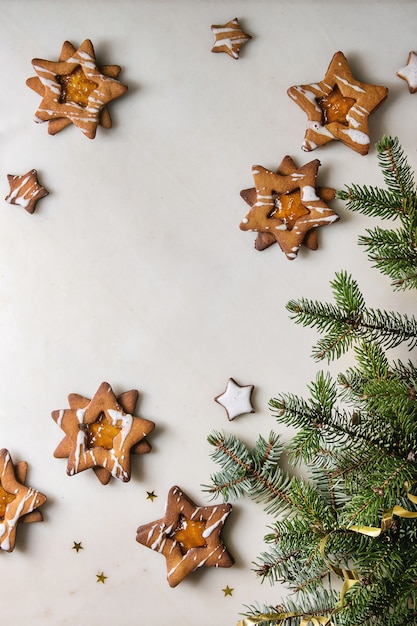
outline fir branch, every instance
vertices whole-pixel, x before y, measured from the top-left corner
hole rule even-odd
[[[346,202],[346,206],[348,210],[359,212],[367,216],[385,219],[396,219],[404,212],[400,201],[397,195],[387,190],[381,189],[377,187],[363,186],[355,184],[351,184],[344,190],[339,190],[336,194],[337,198]]]
[[[264,626],[299,626],[302,619],[312,619],[316,617],[325,616],[332,617],[332,623],[336,626],[342,626],[338,619],[337,610],[334,608],[338,600],[338,592],[331,590],[327,590],[323,588],[317,588],[311,594],[296,595],[296,600],[288,599],[283,603],[277,606],[255,604],[247,607],[246,617],[256,621],[252,622]]]
[[[413,173],[398,139],[384,136],[376,145],[379,165],[382,171],[383,177],[388,189],[382,189],[378,187],[354,184],[346,186],[346,190],[339,191],[336,195],[339,199],[346,201],[348,209],[368,216],[389,219],[403,218],[409,216],[416,199],[417,193]]]
[[[277,421],[296,428],[298,431],[288,446],[291,460],[295,465],[302,461],[308,464],[323,449],[331,448],[336,445],[341,446],[349,443],[352,450],[356,447],[366,445],[370,447],[381,445],[380,432],[369,432],[369,427],[361,422],[358,414],[354,420],[348,411],[339,409],[336,405],[336,385],[329,375],[318,372],[316,379],[309,387],[311,397],[308,401],[293,394],[283,394],[270,400],[269,405]]]
[[[379,164],[382,170],[384,180],[387,186],[402,197],[406,197],[416,193],[416,189],[412,170],[408,162],[403,149],[397,137],[384,136],[376,145]]]
[[[292,314],[291,318],[297,323],[317,329],[322,333],[327,333],[317,344],[313,349],[313,357],[318,360],[326,359],[330,361],[337,358],[356,342],[362,340],[377,342],[386,349],[395,347],[405,342],[411,351],[417,344],[417,319],[413,316],[402,315],[394,311],[389,312],[365,307],[362,295],[359,290],[357,283],[345,272],[339,272],[331,284],[337,304],[337,306],[304,299],[297,301],[290,301],[287,305],[287,310]]]
[[[396,231],[388,230],[377,227],[376,228],[367,230],[367,235],[360,236],[358,242],[367,249],[369,258],[375,268],[392,279],[391,284],[395,290],[417,289],[417,245],[411,248],[409,233],[404,229],[400,229]]]
[[[335,302],[325,304],[305,299],[288,303],[287,309],[297,323],[317,329],[322,336],[313,351],[314,358],[332,360],[353,346],[356,363],[335,380],[321,371],[309,388],[309,398],[283,393],[270,400],[270,408],[279,423],[298,429],[287,448],[290,462],[294,467],[301,462],[307,465],[307,478],[300,479],[282,471],[279,466],[283,446],[273,432],[266,440],[260,436],[251,450],[235,437],[214,433],[208,441],[214,446],[213,459],[221,466],[208,490],[211,494],[235,497],[250,496],[276,518],[264,540],[267,546],[254,565],[262,581],[281,582],[295,593],[283,606],[263,607],[256,605],[249,607],[248,622],[265,626],[297,626],[324,616],[335,626],[417,626],[417,519],[403,517],[404,511],[417,512],[417,507],[409,491],[417,492],[417,366],[413,361],[389,363],[387,349],[405,343],[411,351],[417,347],[417,321],[415,317],[367,307],[356,281],[345,272],[339,272],[331,284]],[[413,174],[397,139],[385,137],[377,144],[378,159],[387,188],[352,185],[337,194],[351,209],[368,216],[394,220],[399,226],[396,230],[372,229],[359,239],[359,243],[367,248],[369,258],[381,272],[389,276],[395,289],[417,288],[417,190]],[[343,572],[356,582],[351,586],[332,588],[334,576]],[[357,525],[377,527],[374,539],[355,531]]]
[[[289,495],[289,487],[292,479],[279,467],[278,463],[283,447],[277,435],[271,432],[268,441],[260,436],[252,451],[248,450],[244,444],[235,436],[228,434],[214,432],[208,438],[208,442],[215,448],[210,457],[222,466],[223,470],[211,476],[212,485],[206,485],[202,488],[214,498],[220,494],[226,499],[236,499],[243,496],[248,496],[256,502],[264,504],[266,513],[275,514],[295,505]]]
[[[397,138],[384,137],[377,145],[378,160],[388,189],[353,184],[335,194],[338,198],[344,200],[348,209],[368,216],[401,221],[401,227],[396,230],[377,228],[367,231],[368,235],[359,237],[359,244],[365,246],[370,260],[378,270],[392,279],[393,289],[417,289],[417,190],[412,171]]]

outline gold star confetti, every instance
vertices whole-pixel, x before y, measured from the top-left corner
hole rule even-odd
[[[109,577],[105,576],[103,572],[100,572],[102,573],[96,575],[97,580],[96,581],[97,583],[101,583],[104,584],[106,579]]]
[[[147,492],[147,499],[151,500],[153,503],[154,499],[158,496],[154,493],[154,491],[149,492],[148,490]]]
[[[74,550],[78,553],[79,551],[83,549],[82,543],[80,542],[76,542],[74,541],[72,548]]]
[[[227,584],[226,588],[222,589],[223,592],[225,597],[228,596],[232,596],[233,588],[230,588]]]

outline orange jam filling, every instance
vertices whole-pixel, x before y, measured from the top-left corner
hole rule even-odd
[[[113,439],[117,436],[121,429],[108,423],[104,414],[102,414],[97,421],[84,427],[86,432],[87,442],[87,448],[90,449],[94,447],[101,447],[110,450],[113,448]]]
[[[8,504],[14,500],[16,496],[4,490],[4,489],[0,484],[0,519],[4,519],[6,510]]]
[[[173,537],[180,545],[182,549],[186,552],[192,548],[204,547],[206,544],[203,534],[206,525],[204,521],[194,521],[181,515],[178,525],[173,533]]]
[[[97,84],[87,78],[82,70],[81,66],[77,66],[71,73],[62,75],[57,75],[57,79],[61,87],[60,103],[72,103],[77,104],[84,108],[88,106],[88,98],[92,91],[97,88]]]
[[[277,194],[274,198],[275,209],[272,215],[282,220],[286,225],[288,229],[292,229],[295,223],[300,217],[309,213],[308,209],[302,204],[300,190],[298,189],[294,191],[286,194]]]
[[[328,95],[318,100],[318,104],[322,108],[324,125],[325,124],[336,122],[347,125],[347,115],[351,107],[355,104],[355,100],[352,98],[344,97],[336,86]]]

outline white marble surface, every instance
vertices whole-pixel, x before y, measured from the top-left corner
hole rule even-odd
[[[136,527],[162,516],[167,490],[176,483],[198,503],[208,503],[201,487],[216,469],[205,437],[214,429],[232,431],[250,445],[277,426],[268,409],[268,399],[285,390],[303,394],[320,367],[310,357],[315,332],[292,324],[284,307],[291,298],[331,298],[329,283],[337,270],[346,269],[358,280],[370,306],[414,312],[414,294],[393,294],[388,280],[372,269],[356,239],[373,221],[347,212],[341,201],[331,205],[341,216],[340,223],[319,231],[319,251],[303,251],[290,263],[275,245],[262,253],[253,250],[254,235],[238,230],[247,208],[238,192],[252,186],[251,166],[258,163],[273,170],[287,153],[299,164],[320,158],[319,184],[339,188],[348,183],[381,184],[374,148],[363,158],[336,141],[308,155],[301,150],[307,116],[285,94],[289,86],[321,80],[335,51],[343,50],[357,79],[390,87],[389,99],[369,118],[373,144],[385,133],[399,136],[413,166],[417,166],[417,98],[395,74],[416,46],[417,4],[412,1],[182,1],[97,1],[0,0],[0,199],[8,195],[7,174],[21,174],[35,167],[50,196],[41,200],[34,215],[2,202],[0,221],[0,447],[8,447],[15,461],[29,461],[28,484],[47,494],[44,524],[20,525],[15,552],[1,554],[3,618],[10,626],[54,624],[87,626],[173,623],[177,626],[235,626],[245,605],[256,601],[278,603],[284,591],[278,586],[260,585],[251,568],[262,547],[269,518],[251,501],[238,501],[222,536],[237,561],[233,569],[201,569],[174,589],[167,587],[164,557],[135,543]],[[65,461],[52,456],[63,435],[50,416],[52,410],[66,407],[69,392],[91,397],[102,381],[108,381],[117,393],[136,387],[141,392],[138,414],[156,422],[152,454],[134,458],[132,481],[102,486],[91,471],[68,478]],[[129,93],[110,106],[115,127],[89,141],[73,125],[54,137],[32,120],[40,98],[25,85],[33,57],[55,60],[65,39],[77,46],[87,37],[93,41],[99,62],[122,65],[121,81],[129,85]],[[213,42],[210,26],[236,18],[252,37],[237,60],[210,52]],[[229,422],[223,408],[213,398],[223,392],[229,377],[254,386],[254,412]],[[328,369],[337,373],[351,361],[349,355]],[[104,586],[95,581],[100,571],[107,576]],[[72,550],[73,541],[82,541],[84,551]],[[152,503],[145,494],[153,489],[158,496]],[[225,597],[222,588],[233,587],[233,595]]]

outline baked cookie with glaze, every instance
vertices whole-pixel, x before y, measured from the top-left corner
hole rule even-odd
[[[150,452],[151,446],[145,437],[154,430],[155,422],[133,415],[139,394],[137,390],[130,390],[116,397],[110,385],[104,381],[91,400],[78,394],[68,395],[69,408],[51,412],[53,419],[66,434],[54,453],[55,458],[67,458],[67,472],[70,476],[92,468],[102,484],[107,484],[112,477],[128,483],[131,475],[131,454],[142,454]]]
[[[308,122],[302,149],[306,151],[311,151],[334,140],[338,140],[361,155],[365,155],[369,152],[370,142],[368,117],[388,95],[388,88],[381,86],[360,82],[353,77],[346,58],[340,50],[333,57],[323,80],[318,82],[293,86],[288,89],[288,95],[307,114]]]
[[[29,487],[25,486],[28,464],[24,461],[14,464],[7,448],[0,450],[0,549],[9,552],[13,551],[15,547],[17,526],[20,522],[24,523],[43,521],[42,513],[37,509],[46,502],[46,496],[40,492]]]
[[[57,62],[40,59],[32,59],[32,65],[37,75],[28,79],[25,83],[43,98],[35,114],[35,121],[39,123],[48,122],[48,132],[53,135],[72,123],[78,127],[88,138],[93,139],[96,135],[98,124],[109,129],[113,124],[107,107],[109,103],[126,93],[128,87],[116,80],[122,68],[116,65],[97,66],[93,44],[87,38],[77,50],[69,41],[64,42],[59,58]]]
[[[166,558],[167,579],[170,586],[174,587],[184,580],[190,573],[203,566],[210,567],[229,567],[233,565],[234,561],[221,540],[221,533],[233,507],[229,503],[210,506],[196,506],[192,500],[176,485],[169,490],[164,517],[153,522],[140,526],[137,530],[136,538],[137,542],[162,554]]]
[[[398,77],[399,77],[406,81],[411,95],[417,91],[417,53],[413,51],[410,51],[407,61],[406,65],[398,69],[396,73]]]
[[[210,52],[217,53],[224,52],[234,59],[238,59],[241,47],[249,41],[252,37],[243,31],[240,26],[238,19],[236,18],[223,25],[212,25],[211,29],[214,35],[215,41],[213,46]]]
[[[10,190],[8,195],[5,198],[7,203],[22,206],[28,213],[33,214],[36,208],[37,202],[42,198],[48,195],[49,192],[39,184],[38,177],[36,169],[32,169],[23,175],[7,175]]]
[[[254,410],[251,399],[254,388],[254,385],[239,385],[233,378],[229,378],[225,391],[213,399],[225,409],[229,421],[231,421],[237,417],[244,414],[254,413]]]
[[[335,197],[335,189],[315,186],[320,162],[315,160],[297,168],[292,158],[286,155],[275,173],[259,165],[253,166],[252,170],[255,187],[241,191],[241,196],[251,208],[240,224],[240,230],[257,232],[255,249],[261,251],[277,242],[289,261],[295,259],[302,244],[315,251],[318,247],[317,228],[331,224],[339,220],[339,216],[327,205]]]

